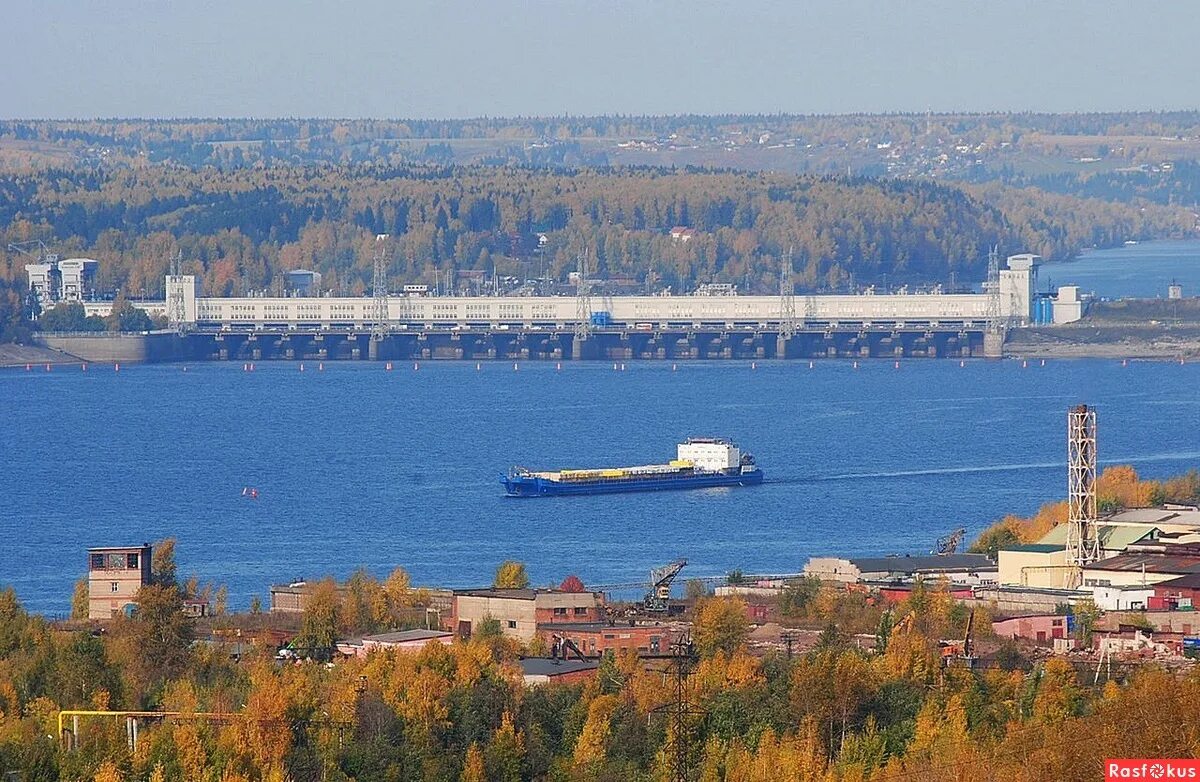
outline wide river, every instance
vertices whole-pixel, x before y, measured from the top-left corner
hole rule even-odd
[[[67,611],[73,582],[86,572],[85,548],[176,538],[181,574],[229,585],[232,606],[243,607],[274,583],[366,569],[380,576],[401,564],[423,585],[469,586],[489,583],[496,564],[507,557],[526,561],[535,584],[557,583],[571,572],[594,584],[640,581],[650,568],[679,557],[689,559],[684,575],[797,572],[811,554],[927,553],[937,537],[963,525],[972,537],[1005,513],[1027,514],[1065,494],[1066,410],[1083,401],[1098,407],[1100,456],[1104,463],[1133,463],[1144,476],[1163,477],[1200,465],[1200,363],[1094,361],[998,362],[942,360],[871,361],[763,362],[628,363],[622,372],[605,363],[539,364],[428,362],[387,371],[381,364],[313,363],[263,363],[246,373],[240,364],[161,365],[0,371],[0,585],[12,585],[29,609],[54,614]],[[512,465],[545,468],[638,464],[670,459],[677,441],[690,435],[728,435],[757,456],[768,479],[762,487],[528,500],[505,499],[497,477]],[[257,487],[258,500],[241,497],[243,487]]]

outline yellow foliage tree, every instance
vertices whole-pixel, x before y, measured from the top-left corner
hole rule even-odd
[[[460,776],[460,782],[487,782],[487,778],[483,754],[478,745],[473,742],[468,748],[464,758],[463,770]]]
[[[494,580],[494,587],[498,589],[526,589],[529,584],[529,580],[524,563],[512,560],[506,560],[497,569]]]
[[[585,774],[594,773],[597,767],[602,764],[607,754],[611,730],[611,719],[619,704],[618,698],[614,695],[601,695],[592,700],[588,708],[588,714],[581,732],[576,742],[573,754],[574,767],[577,773]]]
[[[704,657],[710,657],[721,651],[730,654],[744,645],[749,629],[745,602],[738,598],[710,598],[702,601],[697,605],[693,626],[693,638],[698,652]]]

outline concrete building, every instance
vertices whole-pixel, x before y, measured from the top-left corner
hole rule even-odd
[[[997,637],[1004,639],[1025,639],[1034,641],[1039,644],[1051,645],[1055,639],[1068,637],[1073,630],[1072,617],[1058,614],[1035,614],[1012,617],[993,621],[992,628]]]
[[[455,590],[453,612],[448,624],[459,637],[469,638],[483,620],[491,618],[497,620],[504,635],[527,643],[536,637],[538,626],[543,624],[594,623],[604,620],[604,595],[599,592],[566,592],[548,589],[496,589]]]
[[[1080,296],[1078,286],[1060,286],[1052,303],[1053,324],[1060,325],[1080,320],[1083,315],[1083,302]]]
[[[285,282],[287,290],[299,296],[308,296],[317,295],[320,291],[322,276],[319,272],[308,270],[299,269],[286,272],[285,277]]]
[[[571,641],[584,654],[590,657],[600,655],[607,651],[619,652],[634,651],[646,654],[666,653],[670,643],[670,629],[663,625],[644,625],[612,624],[605,622],[586,623],[554,623],[540,624],[537,629],[549,646],[556,637]]]
[[[25,265],[28,281],[29,290],[33,293],[40,306],[44,309],[51,307],[57,300],[61,287],[60,276],[55,259],[49,261]]]
[[[374,321],[375,303],[373,297],[200,297],[192,274],[167,279],[167,301],[171,298],[173,284],[188,286],[182,322],[203,327],[284,327],[363,328]],[[388,320],[396,324],[434,328],[506,324],[515,327],[573,324],[577,318],[577,301],[571,296],[424,296],[414,290],[388,297]],[[815,324],[850,323],[879,326],[940,323],[983,324],[988,316],[988,295],[972,293],[902,293],[884,294],[798,296],[797,306],[804,311],[804,319]],[[611,321],[618,324],[650,323],[659,328],[686,326],[767,327],[780,321],[779,296],[697,295],[693,296],[616,296],[605,302]],[[1033,314],[1037,255],[1012,256],[1000,275],[1001,315],[1014,324],[1028,324]],[[46,287],[47,271],[37,264],[29,265],[30,285]],[[152,314],[166,312],[166,301],[133,303]],[[87,314],[108,315],[110,302],[93,302]],[[310,284],[319,285],[317,277],[309,277]]]
[[[1154,589],[1143,585],[1125,586],[1087,585],[1081,588],[1091,593],[1093,601],[1101,609],[1107,611],[1140,611],[1146,609],[1154,595]]]
[[[1037,267],[1041,257],[1033,254],[1020,254],[1007,257],[1006,268],[1000,270],[999,284],[1001,303],[1001,312],[1008,317],[1013,325],[1022,326],[1029,325],[1032,316],[1037,277]]]
[[[60,286],[59,300],[65,302],[80,302],[93,297],[95,293],[95,278],[99,264],[97,260],[82,258],[61,259],[58,263],[58,267],[60,275]]]
[[[100,547],[88,549],[89,619],[110,619],[121,613],[130,613],[136,605],[136,596],[141,587],[151,582],[152,546],[145,544],[140,546],[126,547]]]
[[[453,633],[439,630],[414,629],[371,635],[356,640],[337,642],[337,648],[339,652],[348,656],[364,657],[376,650],[394,650],[405,653],[418,653],[429,644],[451,645],[454,641]]]
[[[934,578],[946,577],[953,583],[967,584],[994,583],[996,579],[996,566],[987,556],[980,554],[951,554],[947,555],[931,555],[872,557],[811,557],[805,566],[803,574],[824,580],[851,583],[864,581],[887,582],[910,580],[917,577]]]

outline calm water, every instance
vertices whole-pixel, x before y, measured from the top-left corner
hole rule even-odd
[[[496,563],[508,556],[526,561],[535,583],[557,582],[572,572],[594,583],[628,581],[677,556],[691,561],[686,573],[709,576],[727,571],[795,572],[812,553],[925,552],[946,531],[965,525],[972,535],[1005,512],[1027,513],[1065,492],[1065,411],[1080,400],[1098,406],[1101,459],[1134,463],[1148,476],[1167,476],[1200,463],[1200,364],[1063,361],[1022,368],[1019,362],[908,361],[896,371],[891,362],[819,362],[698,364],[630,363],[623,373],[604,365],[505,364],[429,363],[388,372],[379,365],[328,364],[322,374],[290,363],[262,364],[251,374],[223,364],[76,369],[0,371],[0,582],[12,584],[30,609],[65,612],[73,582],[85,569],[85,546],[137,543],[173,534],[179,541],[180,572],[229,584],[233,604],[243,606],[272,582],[368,569],[380,575],[401,564],[424,584],[470,585],[488,582]],[[497,476],[513,463],[532,467],[597,466],[666,459],[679,438],[697,434],[730,435],[758,456],[769,482],[760,488],[524,500],[502,498]],[[260,488],[257,502],[239,496],[244,485]]]
[[[1169,283],[1178,281],[1183,287],[1185,296],[1200,296],[1200,240],[1148,242],[1109,250],[1085,252],[1078,260],[1042,266],[1040,272],[1040,288],[1045,289],[1049,285],[1079,285],[1084,292],[1092,292],[1102,297],[1166,297]]]

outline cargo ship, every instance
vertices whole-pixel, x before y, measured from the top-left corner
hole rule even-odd
[[[678,444],[676,458],[667,463],[602,469],[585,469],[550,471],[531,471],[517,466],[500,479],[508,496],[523,497],[569,495],[755,485],[763,483],[763,474],[752,455],[742,452],[735,443],[725,438],[690,438]]]

